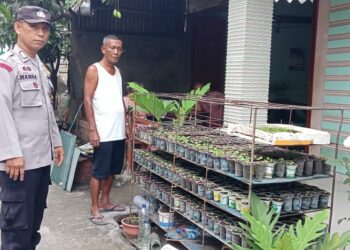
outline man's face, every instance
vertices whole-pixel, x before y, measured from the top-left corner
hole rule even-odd
[[[113,39],[109,39],[106,44],[105,43],[102,47],[102,53],[103,53],[105,58],[112,64],[116,64],[119,60],[123,52],[122,41],[120,40]]]
[[[18,41],[23,49],[29,50],[28,51],[36,54],[38,51],[44,47],[48,40],[50,32],[50,27],[48,24],[44,23],[39,23],[31,24],[24,21],[19,21],[15,22],[15,30],[18,36]]]

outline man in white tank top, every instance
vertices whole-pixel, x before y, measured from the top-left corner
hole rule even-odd
[[[84,106],[89,126],[89,139],[91,144],[94,148],[93,159],[93,171],[90,183],[92,203],[90,221],[95,224],[100,225],[106,225],[107,223],[101,213],[101,211],[124,211],[125,207],[111,203],[109,198],[114,174],[120,174],[123,166],[125,146],[125,109],[123,101],[122,88],[122,81],[120,73],[118,69],[115,65],[118,61],[123,51],[122,42],[117,36],[109,35],[104,38],[101,48],[103,55],[102,60],[89,66],[86,73],[84,85]]]

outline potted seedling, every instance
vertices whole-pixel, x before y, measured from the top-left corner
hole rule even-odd
[[[122,222],[122,232],[127,235],[131,237],[137,237],[139,233],[138,217],[135,215],[131,215],[127,217],[123,219],[122,218],[121,224]]]

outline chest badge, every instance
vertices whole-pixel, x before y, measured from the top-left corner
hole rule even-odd
[[[39,87],[37,82],[33,82],[33,84],[34,88],[38,88]]]

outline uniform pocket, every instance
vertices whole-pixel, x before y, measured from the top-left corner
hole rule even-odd
[[[16,190],[12,191],[7,190],[6,192],[0,191],[1,208],[0,217],[0,230],[24,230],[28,228],[27,204],[25,198],[25,192]]]
[[[22,81],[24,82],[20,82],[21,92],[21,106],[24,107],[34,107],[41,106],[42,104],[42,98],[40,86],[37,82],[27,81]]]

